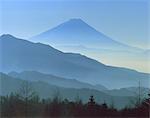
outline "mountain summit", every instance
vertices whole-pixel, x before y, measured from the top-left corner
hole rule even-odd
[[[54,45],[81,45],[92,48],[113,49],[128,49],[133,47],[131,47],[126,45],[111,39],[112,38],[110,38],[102,33],[98,31],[83,21],[84,20],[78,19],[71,19],[57,26],[42,33],[31,38],[32,41],[36,41],[44,43],[48,43]]]
[[[0,36],[1,39],[11,39],[15,38],[15,37],[9,34],[4,34]]]

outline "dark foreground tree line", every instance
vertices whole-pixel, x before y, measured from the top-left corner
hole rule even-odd
[[[24,82],[21,86],[21,87],[17,93],[11,93],[10,95],[4,96],[0,96],[0,116],[6,118],[4,117],[23,118],[21,117],[29,118],[27,117],[36,118],[94,118],[107,117],[105,118],[116,117],[122,118],[125,117],[133,117],[137,118],[138,117],[145,118],[149,118],[150,108],[150,93],[148,98],[146,99],[141,99],[141,94],[134,100],[135,106],[131,108],[132,107],[127,107],[123,109],[119,110],[113,107],[114,106],[109,106],[105,103],[101,104],[97,104],[94,99],[94,96],[89,96],[89,100],[88,103],[82,103],[82,102],[79,98],[79,96],[74,102],[66,99],[62,100],[57,93],[55,94],[53,99],[40,99],[38,95],[36,94],[35,93],[31,86],[29,82]],[[139,93],[141,93],[140,90]]]
[[[100,104],[95,103],[94,98],[93,96],[90,96],[89,102],[85,104],[83,104],[81,100],[78,100],[74,102],[70,101],[69,101],[66,99],[62,100],[58,97],[57,96],[51,100],[52,99],[39,99],[39,97],[35,95],[33,96],[21,97],[20,95],[11,93],[13,94],[9,95],[10,96],[1,96],[0,98],[1,108],[0,106],[1,117],[16,117],[14,118],[28,117],[55,118],[77,118],[75,117],[83,118],[81,117],[88,118],[92,118],[97,117],[95,118],[106,117],[134,117],[149,118],[150,108],[150,98],[144,100],[140,105],[136,106],[133,108],[125,108],[121,110],[118,110],[112,107],[108,107],[108,105],[106,103]]]

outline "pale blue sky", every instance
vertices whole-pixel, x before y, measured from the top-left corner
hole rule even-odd
[[[131,45],[140,47],[144,48],[148,48],[148,28],[149,22],[148,5],[148,0],[0,0],[0,28],[0,34],[8,33],[18,37],[24,38],[28,38],[32,36],[42,32],[50,28],[52,28],[63,22],[68,20],[72,18],[80,18],[90,25],[94,27],[94,28],[115,40]]]

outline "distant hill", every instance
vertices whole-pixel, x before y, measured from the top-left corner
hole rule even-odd
[[[46,45],[39,43],[34,43],[24,40],[16,38],[10,35],[2,35],[0,38],[0,48],[2,52],[0,56],[0,62],[2,62],[0,67],[0,71],[3,72],[9,72],[14,71],[18,72],[25,71],[37,71],[54,75],[59,77],[71,79],[75,79],[80,81],[92,84],[98,84],[106,86],[108,88],[120,88],[125,87],[136,86],[138,85],[138,81],[140,80],[143,86],[149,86],[149,74],[143,73],[138,72],[130,69],[124,68],[114,67],[105,65],[95,60],[89,58],[80,54],[70,53],[64,53],[48,45]]]
[[[92,48],[109,49],[113,49],[128,50],[137,50],[137,48],[134,48],[116,41],[107,36],[100,32],[95,29],[88,24],[83,21],[84,20],[78,19],[71,19],[57,26],[31,38],[32,41],[38,41],[40,42],[49,44],[54,45],[81,45],[86,46]]]
[[[103,91],[103,90],[107,90],[107,88],[101,85],[93,85],[86,83],[84,83],[74,79],[67,79],[60,77],[55,76],[48,74],[44,74],[39,72],[33,71],[24,71],[20,73],[14,72],[10,72],[8,75],[13,77],[22,79],[23,80],[33,81],[35,82],[40,81],[48,83],[52,85],[59,86],[57,87],[72,88],[84,88],[95,89]]]
[[[39,72],[33,71],[24,71],[20,73],[14,72],[10,72],[8,75],[12,77],[22,79],[22,80],[26,80],[32,82],[37,82],[39,81],[47,83],[51,85],[58,86],[58,87],[71,88],[81,89],[82,88],[89,89],[93,89],[101,91],[110,95],[117,96],[136,96],[138,94],[139,88],[140,87],[140,90],[142,94],[147,95],[148,92],[149,94],[150,88],[143,88],[142,86],[134,87],[123,88],[117,89],[108,90],[107,88],[99,84],[95,85],[87,84],[89,83],[84,83],[74,79],[66,79],[59,77],[48,74],[44,74]]]
[[[97,103],[103,103],[105,102],[110,105],[113,104],[114,104],[114,107],[121,108],[125,107],[125,106],[130,104],[130,100],[131,100],[134,98],[129,96],[128,97],[114,96],[112,96],[103,92],[97,91],[99,90],[90,89],[84,88],[86,89],[80,89],[68,88],[60,87],[45,83],[46,82],[37,81],[35,82],[30,82],[28,86],[30,86],[32,87],[32,91],[35,91],[38,96],[39,94],[40,98],[54,98],[56,95],[62,99],[64,99],[66,98],[70,100],[74,101],[78,99],[81,99],[84,103],[86,102],[87,104],[89,97],[89,96],[93,95]],[[7,95],[11,93],[12,92],[20,93],[20,89],[23,83],[27,82],[27,81],[19,79],[20,78],[14,78],[3,73],[0,73],[0,80],[1,84],[0,91],[0,95]]]
[[[119,42],[114,39],[113,39],[106,35],[108,34],[104,34],[88,24],[81,19],[71,19],[53,28],[51,28],[37,35],[36,35],[29,39],[30,40],[34,42],[39,42],[51,45],[56,48],[64,52],[69,52],[80,53],[104,63],[105,64],[114,65],[114,66],[131,68],[139,71],[146,72],[150,72],[147,70],[149,70],[147,65],[150,63],[148,55],[149,54],[147,50],[142,49],[135,47],[132,46],[127,43],[126,44]]]
[[[139,86],[139,87],[133,87],[123,88],[118,89],[106,90],[102,91],[110,95],[117,96],[134,96],[135,97],[136,95],[136,98],[139,94],[139,88],[140,87],[140,89],[140,91],[142,96],[140,97],[144,97],[143,98],[147,96],[150,91],[150,88],[145,88],[140,86]]]

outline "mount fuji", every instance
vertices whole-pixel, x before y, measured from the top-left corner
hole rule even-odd
[[[57,26],[42,33],[31,38],[32,41],[44,43],[52,45],[66,45],[70,46],[71,45],[78,46],[80,45],[85,46],[91,48],[109,49],[114,50],[137,50],[137,48],[131,47],[127,45],[123,44],[112,39],[100,32],[95,29],[83,21],[84,20],[78,19],[70,19],[70,20],[63,23]]]
[[[70,52],[79,53],[87,56],[109,65],[129,68],[144,72],[148,72],[149,74],[148,63],[148,54],[144,53],[148,51],[135,47],[130,46],[117,41],[98,31],[91,26],[80,19],[71,19],[53,28],[39,34],[29,39],[33,42],[38,42],[51,45],[52,46],[64,52]]]

